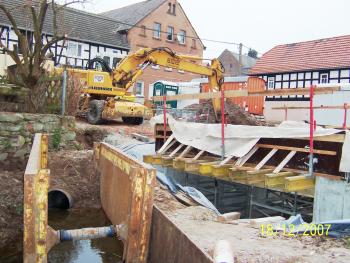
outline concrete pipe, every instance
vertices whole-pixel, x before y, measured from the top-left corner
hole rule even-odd
[[[73,207],[73,200],[71,195],[67,192],[61,189],[50,189],[48,193],[48,207],[51,208],[61,209],[65,210]]]

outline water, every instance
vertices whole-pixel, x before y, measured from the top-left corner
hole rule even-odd
[[[48,263],[113,263],[121,262],[123,250],[122,242],[115,238],[101,238],[92,240],[69,241],[58,244],[49,251],[48,258]],[[49,210],[49,225],[55,229],[72,229],[88,227],[95,227],[112,225],[104,213],[102,209],[73,209],[68,211],[60,210]],[[0,263],[13,263],[22,262],[22,252],[13,251],[13,253],[9,252],[9,256],[0,258]],[[23,239],[20,235],[18,238]]]
[[[98,239],[62,242],[51,249],[48,255],[48,262],[56,263],[108,263],[113,262],[113,263],[121,261],[123,250],[122,243],[116,238],[102,238]],[[49,210],[49,225],[55,229],[72,229],[88,227],[98,227],[112,225],[104,213],[102,209],[73,209],[69,211],[55,210]]]

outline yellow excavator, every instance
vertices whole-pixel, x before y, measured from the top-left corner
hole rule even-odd
[[[134,53],[128,55],[121,60],[114,70],[112,69],[99,58],[91,60],[88,64],[87,70],[77,69],[67,69],[81,80],[84,86],[82,98],[81,109],[86,112],[87,121],[91,124],[99,124],[106,120],[114,120],[121,117],[125,123],[138,125],[142,123],[144,118],[151,115],[152,111],[142,104],[135,102],[136,96],[127,90],[134,85],[137,79],[143,72],[146,67],[153,64],[197,74],[208,77],[211,89],[211,91],[219,91],[224,78],[223,79],[224,68],[218,59],[211,60],[211,65],[205,66],[200,64],[203,59],[198,57],[176,54],[168,48],[147,48],[141,49]],[[219,112],[220,106],[220,100],[213,100],[215,110]],[[100,63],[100,70],[94,70],[93,66]]]

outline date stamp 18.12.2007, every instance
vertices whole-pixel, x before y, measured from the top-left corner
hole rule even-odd
[[[312,224],[314,223],[309,224],[305,223],[306,224],[295,225],[291,224],[287,225],[283,224],[282,225],[262,224],[260,226],[260,235],[263,236],[277,236],[278,234],[279,233],[284,236],[292,237],[300,235],[305,236],[328,236],[329,231],[331,227],[331,224]]]

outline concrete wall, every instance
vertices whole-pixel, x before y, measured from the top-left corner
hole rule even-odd
[[[333,180],[321,177],[316,177],[316,184],[315,189],[314,204],[313,221],[320,222],[330,220],[346,219],[350,219],[350,183],[346,183],[345,181],[341,181]]]
[[[0,112],[0,162],[18,158],[24,160],[29,155],[32,143],[35,133],[47,133],[52,136],[49,137],[51,147],[53,144],[53,134],[56,133],[55,140],[60,143],[59,147],[65,147],[72,146],[76,143],[75,141],[76,135],[74,130],[75,128],[75,117],[61,117],[56,115],[44,114],[13,113],[5,112]]]

